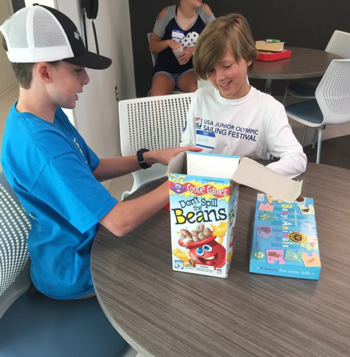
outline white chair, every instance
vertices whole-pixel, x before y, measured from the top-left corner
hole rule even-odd
[[[288,117],[305,125],[301,142],[303,146],[308,126],[316,128],[318,133],[317,144],[317,152],[316,163],[320,163],[322,138],[322,130],[326,125],[335,124],[342,124],[350,121],[350,59],[345,60],[333,60],[329,66],[316,89],[316,99],[309,100],[294,104],[289,105],[285,107]]]
[[[153,67],[154,67],[156,63],[157,57],[158,54],[154,52],[150,52],[151,54],[152,61]],[[147,33],[148,44],[149,43],[150,43],[151,38],[152,34],[153,33]]]
[[[51,299],[39,293],[30,296],[25,293],[30,285],[31,281],[29,272],[30,262],[27,246],[27,240],[31,227],[31,223],[20,204],[2,172],[0,172],[0,331],[0,356],[4,357],[21,356],[49,357],[102,356],[129,356],[133,356],[137,354],[117,332],[105,316],[96,298],[63,301]]]
[[[346,59],[350,58],[350,33],[345,32],[337,30],[335,30],[333,34],[326,47],[325,52],[329,52],[340,56]],[[287,85],[285,93],[283,100],[283,105],[288,95],[290,95],[298,98],[307,99],[315,99],[315,92],[319,82],[309,82],[302,81],[298,82],[292,82]]]
[[[183,128],[185,124],[187,112],[191,101],[191,97],[193,93],[182,93],[163,96],[158,96],[123,100],[119,102],[120,139],[121,141],[121,154],[124,156],[135,155],[139,149],[145,148],[152,150],[157,150],[175,147],[179,145]],[[166,175],[167,170],[167,166],[159,164],[155,164],[150,168],[145,170],[141,169],[133,173],[134,183],[130,191],[125,191],[122,195],[122,199],[142,186],[153,180],[157,179]]]

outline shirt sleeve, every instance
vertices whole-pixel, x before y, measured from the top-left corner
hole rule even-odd
[[[205,25],[206,26],[212,22],[215,18],[214,14],[213,13],[209,15],[205,10],[203,4],[202,5],[200,9],[200,13],[199,14],[203,21]]]
[[[153,31],[154,34],[161,38],[163,38],[165,34],[165,30],[167,25],[169,21],[169,7],[167,7],[167,11],[163,18],[161,19],[157,19],[154,26]]]
[[[269,168],[291,178],[295,177],[301,174],[306,170],[307,158],[303,151],[302,147],[296,138],[289,123],[285,110],[282,104],[278,103],[272,112],[269,123],[267,133],[267,140],[269,152],[275,157],[280,159],[279,160],[268,165]]]

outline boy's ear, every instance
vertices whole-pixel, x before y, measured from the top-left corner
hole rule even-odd
[[[250,65],[254,62],[251,60],[247,61],[246,60],[247,67],[252,66]]]
[[[35,75],[38,79],[40,81],[47,84],[51,82],[51,80],[50,65],[46,62],[38,62],[34,67]]]

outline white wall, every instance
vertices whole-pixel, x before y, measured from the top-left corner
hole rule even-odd
[[[73,114],[76,126],[90,147],[96,152],[99,157],[108,157],[120,155],[119,123],[118,108],[115,93],[115,87],[117,86],[119,100],[136,97],[133,61],[129,6],[128,0],[105,0],[99,2],[99,9],[95,24],[100,54],[104,55],[112,59],[112,66],[105,70],[87,70],[90,77],[90,83],[84,88],[84,92],[80,96]],[[26,5],[37,3],[54,7],[69,16],[77,26],[84,40],[83,23],[82,19],[81,0],[27,0]],[[91,20],[87,20],[88,46],[90,51],[96,52]]]

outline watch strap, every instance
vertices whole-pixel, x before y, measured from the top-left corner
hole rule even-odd
[[[151,166],[146,163],[143,155],[144,153],[150,151],[147,149],[141,149],[137,151],[137,156],[138,162],[141,168],[143,169],[147,169],[151,167]]]

